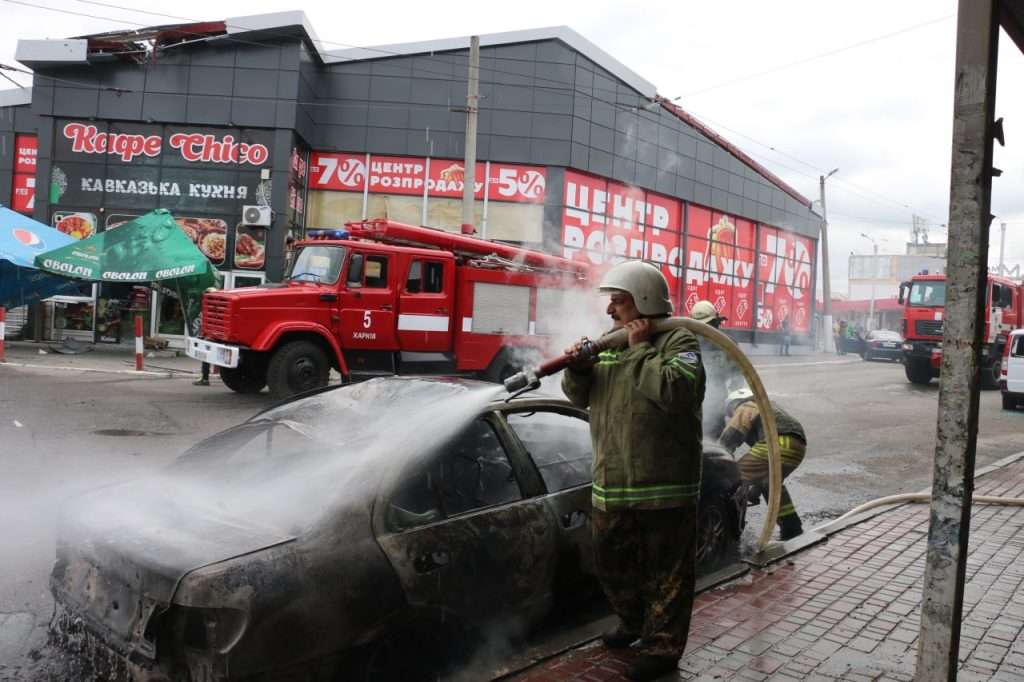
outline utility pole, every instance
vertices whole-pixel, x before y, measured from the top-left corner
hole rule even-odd
[[[819,200],[822,209],[821,230],[821,258],[823,279],[824,343],[824,348],[826,352],[830,353],[835,351],[832,333],[831,297],[827,231],[827,220],[825,196],[825,181],[839,169],[835,168],[826,175],[820,176]]]
[[[461,234],[475,234],[474,222],[475,182],[477,127],[479,96],[479,67],[480,61],[479,36],[471,36],[468,72],[468,87],[465,135],[464,180]]]
[[[876,282],[878,271],[878,246],[877,242],[874,238],[870,237],[864,233],[860,235],[870,240],[873,244],[873,258],[872,263],[871,286],[870,302],[867,331],[871,331],[876,328],[874,325],[875,303],[876,297]]]
[[[928,543],[923,582],[915,682],[956,682],[973,496],[979,415],[981,346],[984,316],[991,200],[994,118],[1001,3],[991,0],[959,0],[956,33],[955,77],[946,290],[932,492],[930,507]]]

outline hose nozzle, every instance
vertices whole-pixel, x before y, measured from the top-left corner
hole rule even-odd
[[[507,378],[504,382],[504,386],[509,393],[516,393],[527,389],[540,387],[540,377],[538,377],[536,368],[528,365],[521,371]]]

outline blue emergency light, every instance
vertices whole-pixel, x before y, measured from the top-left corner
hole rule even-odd
[[[308,239],[324,239],[345,240],[349,238],[349,232],[345,230],[315,230],[308,233]]]

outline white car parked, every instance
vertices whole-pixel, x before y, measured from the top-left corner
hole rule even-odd
[[[1024,328],[1011,331],[1004,353],[1001,369],[1000,385],[1002,394],[1003,409],[1015,409],[1018,404],[1024,403]]]

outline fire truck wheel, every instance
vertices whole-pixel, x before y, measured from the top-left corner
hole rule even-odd
[[[908,358],[905,363],[905,373],[908,380],[915,384],[926,384],[930,383],[932,377],[930,365],[927,361],[922,361],[918,359],[910,359]]]
[[[1002,352],[1000,351],[996,357],[997,359],[992,362],[987,366],[982,366],[981,371],[981,388],[984,390],[995,390],[1001,388],[999,383],[1001,372],[1001,362]]]
[[[321,348],[312,342],[304,341],[292,341],[279,348],[273,355],[268,366],[267,377],[271,395],[277,399],[283,399],[301,393],[326,386],[328,382],[329,366],[326,356]]]
[[[249,367],[241,365],[235,368],[220,368],[219,373],[224,384],[233,391],[244,394],[257,393],[267,384],[266,371],[265,367],[255,370]]]

